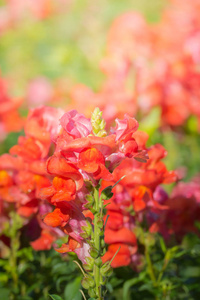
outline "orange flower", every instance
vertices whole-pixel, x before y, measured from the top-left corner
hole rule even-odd
[[[94,179],[99,179],[112,180],[112,175],[105,166],[105,159],[103,155],[100,151],[95,148],[89,148],[89,149],[82,151],[79,156],[78,167],[84,171],[88,173],[94,174],[93,175]]]
[[[52,236],[48,231],[44,230],[42,230],[40,237],[34,241],[30,242],[30,243],[34,250],[38,251],[47,250],[51,249],[52,243],[53,243],[55,239],[56,238]]]
[[[82,176],[78,170],[72,163],[68,163],[65,158],[53,156],[49,158],[47,162],[47,169],[48,173],[52,175],[61,176],[66,178],[70,178],[76,182],[77,189],[79,190],[83,185],[83,180]]]
[[[81,248],[81,244],[77,241],[71,237],[69,235],[68,244],[63,244],[60,248],[56,248],[55,250],[60,253],[74,252],[77,248]]]
[[[76,186],[75,181],[69,178],[63,178],[55,176],[53,180],[53,185],[49,187],[41,189],[40,196],[43,199],[47,199],[51,198],[51,201],[54,205],[56,202],[65,201],[70,201],[75,199],[76,193]]]
[[[44,219],[44,223],[48,225],[49,226],[55,227],[59,226],[64,227],[67,223],[70,217],[69,215],[65,213],[64,215],[59,208],[56,208],[53,212],[48,214]]]

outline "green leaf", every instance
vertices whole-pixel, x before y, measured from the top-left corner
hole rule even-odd
[[[123,288],[123,300],[131,300],[129,293],[129,291],[130,287],[138,283],[139,282],[144,280],[145,276],[145,275],[146,274],[142,273],[138,276],[140,277],[129,279],[131,280],[128,280],[124,283]]]
[[[60,296],[53,294],[54,295],[48,295],[54,300],[63,300]]]
[[[81,281],[82,277],[75,277],[77,278],[73,281],[67,284],[67,285],[64,291],[64,299],[67,300],[81,300],[82,298],[82,296],[79,290],[81,287]]]
[[[159,236],[160,245],[163,252],[165,254],[167,250],[165,243],[165,242],[162,236]]]
[[[72,279],[73,275],[73,273],[71,277],[70,275],[64,276],[60,276],[56,282],[56,288],[58,292],[59,290],[59,293],[61,289],[60,285],[65,281],[66,282]]]

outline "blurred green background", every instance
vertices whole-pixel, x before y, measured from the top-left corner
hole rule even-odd
[[[16,23],[14,28],[9,29],[2,33],[0,44],[0,67],[2,71],[2,75],[11,78],[13,83],[13,90],[15,94],[23,94],[28,81],[34,77],[45,76],[53,80],[57,79],[61,77],[66,77],[72,81],[86,84],[94,88],[98,87],[103,78],[103,76],[99,69],[99,63],[105,51],[106,41],[108,31],[114,19],[121,14],[128,11],[133,10],[140,12],[144,15],[149,22],[155,22],[159,20],[160,13],[166,5],[165,0],[154,0],[150,1],[146,0],[94,0],[73,0],[67,8],[63,7],[63,12],[51,16],[46,19],[40,21],[35,19],[28,14]],[[6,1],[1,1],[2,7]]]

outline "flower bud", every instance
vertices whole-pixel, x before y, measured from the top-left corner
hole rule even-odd
[[[112,198],[113,195],[112,190],[112,186],[109,186],[105,188],[101,193],[101,198],[105,200],[110,200],[108,199]]]
[[[80,235],[83,239],[86,239],[90,237],[91,236],[87,236],[89,235],[85,232],[81,232]]]
[[[81,282],[81,283],[83,287],[83,288],[87,289],[96,287],[95,286],[95,282],[94,279],[90,276],[86,276],[88,277],[84,277]]]
[[[86,264],[82,264],[83,267],[86,272],[89,272],[93,271],[93,266]]]
[[[99,257],[95,259],[94,264],[99,267],[103,264],[102,263],[101,257]]]
[[[97,220],[97,226],[101,229],[102,229],[104,225],[104,221],[100,218]]]
[[[95,189],[94,188],[91,182],[87,180],[85,182],[85,186],[88,191],[91,192]],[[88,200],[87,197],[92,197],[93,198],[91,194],[87,194],[89,195],[86,195],[86,199]]]
[[[89,252],[92,258],[96,258],[99,257],[99,251],[93,247],[89,250]]]
[[[95,108],[93,112],[91,117],[91,121],[93,132],[96,136],[103,137],[107,135],[107,132],[105,130],[106,123],[104,119],[102,117],[102,113],[99,108]]]
[[[106,252],[106,247],[104,247],[101,252],[101,256],[103,256]]]
[[[106,125],[106,123],[104,119],[102,119],[100,125],[100,129],[103,130],[104,130],[104,129]]]
[[[101,137],[105,137],[107,134],[108,133],[104,130],[100,130],[97,134],[97,136]]]
[[[103,248],[107,245],[106,244],[104,240],[105,239],[101,239],[101,248]]]
[[[81,282],[83,288],[85,289],[89,289],[90,287],[89,283],[88,282],[86,277],[84,277]]]
[[[89,288],[88,293],[90,297],[95,298],[96,298],[97,295],[96,294],[94,290],[94,289]]]
[[[94,265],[94,259],[91,257],[87,256],[86,258],[85,256],[85,260],[88,265]]]
[[[88,222],[90,221],[86,219],[86,224],[87,224],[86,226],[82,226],[81,228],[83,232],[84,233],[79,234],[84,238],[87,238],[91,236],[92,232],[92,226],[90,222]]]
[[[91,257],[87,257],[85,258],[86,264],[83,264],[83,267],[87,273],[88,272],[93,271],[94,261],[95,260]]]

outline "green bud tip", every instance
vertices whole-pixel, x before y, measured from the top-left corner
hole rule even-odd
[[[97,107],[96,107],[93,112],[91,118],[91,122],[94,135],[101,137],[103,137],[107,135],[107,132],[105,130],[106,123],[104,119],[102,117],[102,111]]]

